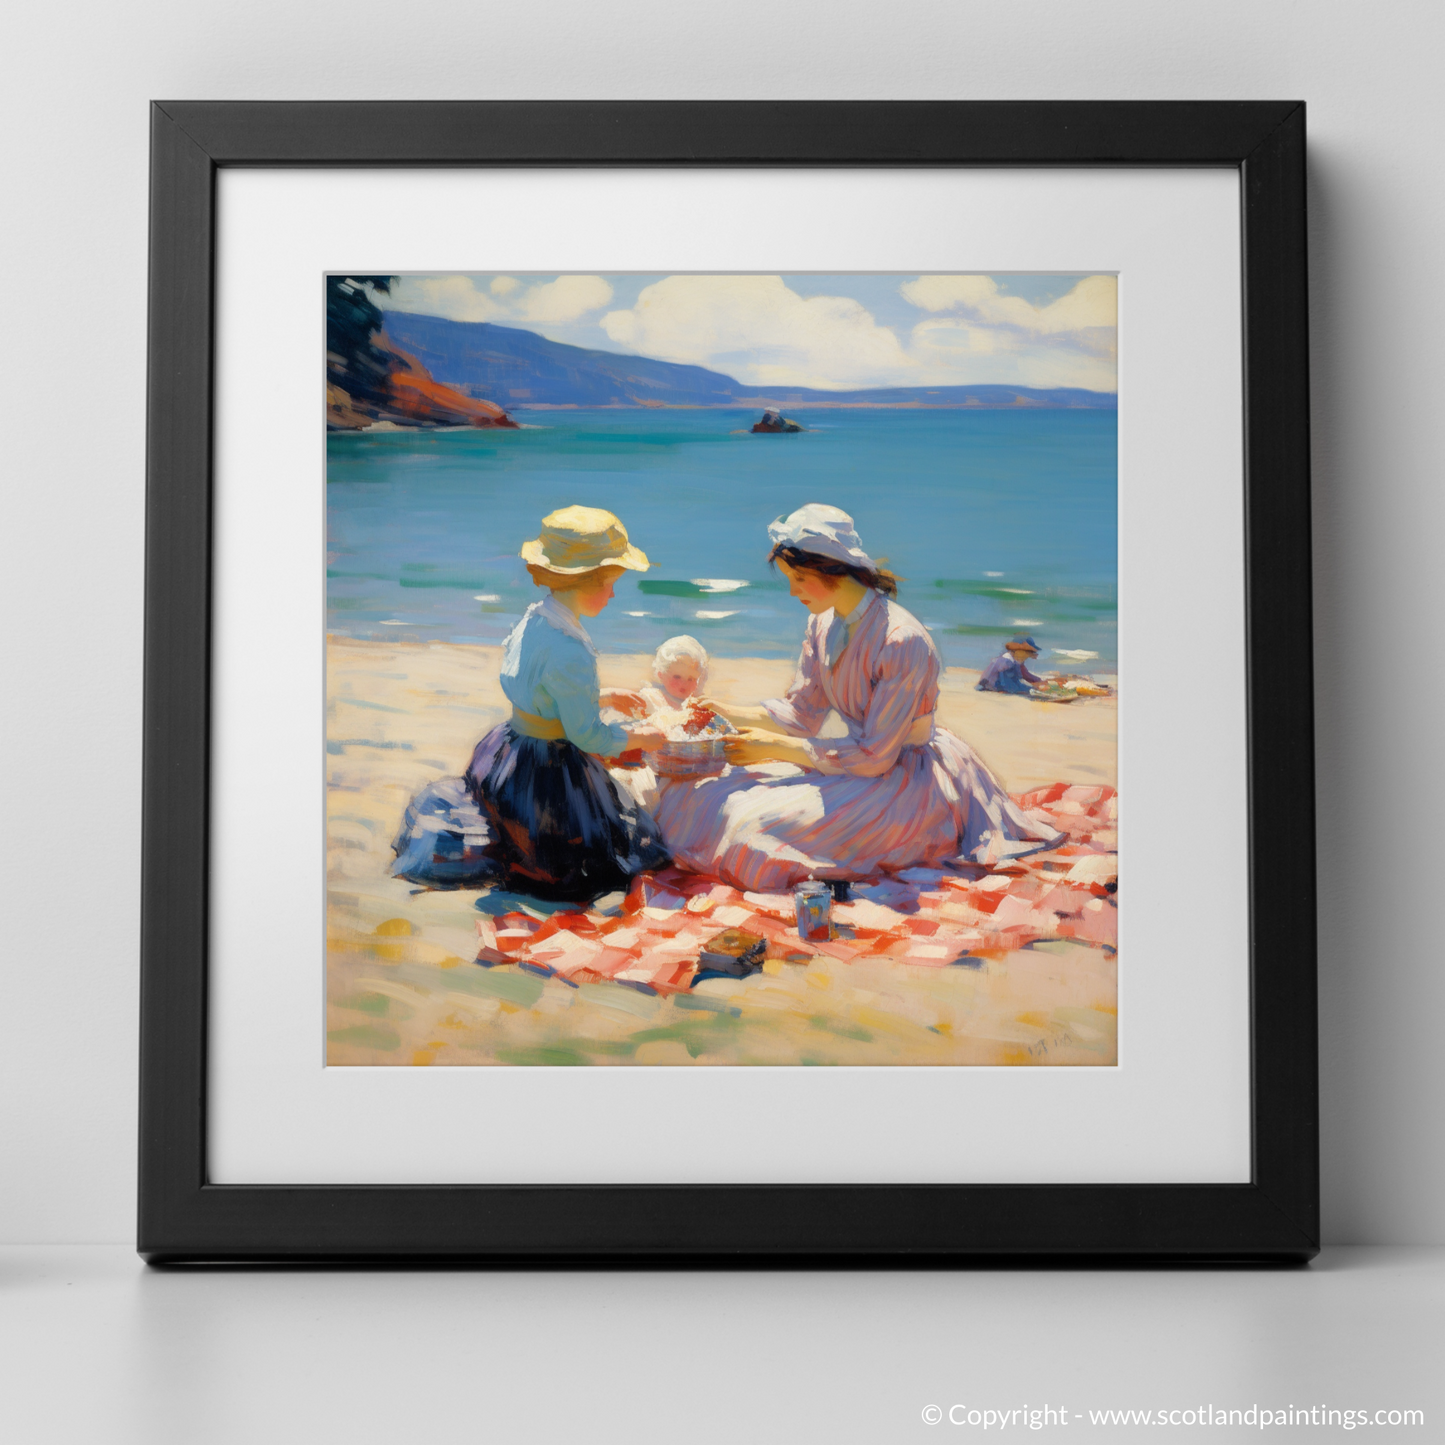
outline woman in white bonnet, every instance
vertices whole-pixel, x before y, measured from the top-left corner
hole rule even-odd
[[[934,722],[942,663],[926,628],[896,602],[897,580],[865,552],[848,513],[814,502],[770,525],[770,558],[788,582],[791,594],[811,613],[795,678],[786,695],[755,708],[706,703],[742,731],[728,742],[729,773],[720,778],[669,783],[657,808],[657,822],[676,862],[752,890],[782,890],[807,877],[859,879],[912,866],[958,863],[994,865],[1064,841],[1047,822],[1026,816],[967,744]],[[817,736],[831,709],[841,716],[848,734],[839,738]]]

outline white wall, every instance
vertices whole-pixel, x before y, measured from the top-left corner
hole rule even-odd
[[[907,0],[885,7],[849,0],[690,6],[659,0],[607,6],[572,0],[330,6],[178,0],[124,6],[57,0],[8,13],[3,60],[3,391],[3,788],[0,1021],[0,1241],[125,1241],[133,1236],[147,146],[150,98],[1304,98],[1310,103],[1322,943],[1325,1232],[1331,1242],[1445,1242],[1445,1168],[1437,1139],[1445,1069],[1434,1035],[1445,1008],[1445,971],[1436,955],[1442,855],[1431,846],[1442,814],[1439,545],[1445,508],[1439,474],[1445,233],[1438,141],[1445,115],[1437,64],[1445,44],[1445,10],[1429,1],[1103,0],[1087,7],[1060,0]],[[1292,846],[1291,819],[1279,817],[1277,846]]]

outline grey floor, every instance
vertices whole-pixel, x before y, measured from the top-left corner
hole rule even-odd
[[[1308,1269],[1228,1271],[1016,1271],[852,1273],[624,1273],[433,1271],[149,1271],[123,1247],[0,1248],[0,1437],[9,1445],[176,1445],[489,1441],[875,1442],[1006,1437],[1140,1440],[1193,1435],[1182,1415],[1174,1426],[1091,1423],[1091,1409],[1424,1411],[1424,1424],[1368,1424],[1366,1439],[1445,1440],[1445,1249],[1330,1249]],[[1205,1430],[1211,1440],[1279,1438],[1253,1421]],[[1290,1439],[1347,1437],[1344,1418],[1285,1430]],[[1020,1415],[985,1430],[979,1412],[1047,1409],[1066,1418]]]

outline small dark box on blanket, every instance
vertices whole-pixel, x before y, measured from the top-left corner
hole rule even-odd
[[[733,928],[712,937],[698,956],[699,971],[709,971],[742,977],[761,969],[766,953],[766,939],[742,929]]]

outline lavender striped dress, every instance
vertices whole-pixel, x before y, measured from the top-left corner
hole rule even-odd
[[[851,637],[832,669],[824,662],[832,611],[811,618],[794,681],[785,697],[763,704],[779,728],[804,742],[816,765],[807,771],[783,765],[729,769],[722,777],[667,782],[655,814],[664,841],[679,864],[750,890],[782,890],[807,877],[859,879],[912,866],[956,863],[994,864],[1061,844],[1064,836],[1021,810],[966,743],[933,723],[941,661],[927,630],[906,610],[874,591],[863,605]],[[842,739],[816,737],[830,709],[836,709],[849,730]]]

